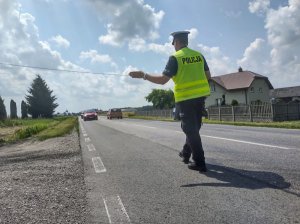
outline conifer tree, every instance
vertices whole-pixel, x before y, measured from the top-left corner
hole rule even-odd
[[[10,104],[10,118],[12,119],[16,119],[17,117],[17,111],[16,102],[15,101],[11,99]]]
[[[21,105],[21,115],[22,119],[27,118],[28,118],[27,106],[25,102],[25,101],[22,100]]]
[[[41,77],[40,75],[37,75],[35,79],[33,81],[28,91],[28,95],[26,95],[26,99],[28,107],[28,114],[32,114],[32,118],[36,118],[40,117],[44,118],[48,118],[52,117],[56,107],[59,105],[55,103],[56,97],[52,95],[53,91],[49,89],[49,88],[46,83]]]
[[[3,120],[7,118],[6,107],[5,109],[4,101],[0,95],[0,120]]]

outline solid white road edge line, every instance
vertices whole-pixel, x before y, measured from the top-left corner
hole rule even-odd
[[[248,144],[257,145],[267,147],[274,148],[285,149],[289,149],[291,148],[281,146],[271,145],[259,143],[252,142],[239,140],[227,138],[218,137],[205,135],[201,135],[201,136],[211,138],[224,140],[236,142]]]
[[[106,211],[109,221],[110,224],[118,224],[123,223],[121,224],[131,223],[130,219],[121,200],[122,199],[118,196],[112,196],[105,198],[103,197],[104,204],[106,209]]]
[[[93,157],[92,160],[94,167],[96,173],[102,173],[107,171],[105,167],[104,166],[104,165],[100,157]]]
[[[133,124],[134,126],[147,128],[154,129],[156,129],[156,127],[147,126],[141,125]]]

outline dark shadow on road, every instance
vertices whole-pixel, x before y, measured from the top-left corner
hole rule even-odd
[[[292,185],[285,181],[283,177],[277,174],[272,172],[262,171],[256,171],[244,170],[235,168],[227,167],[219,165],[207,164],[208,172],[200,174],[218,180],[218,182],[196,183],[189,184],[180,186],[183,187],[195,187],[199,186],[218,187],[229,187],[250,189],[253,190],[266,188],[281,189],[287,189]],[[296,194],[298,196],[298,194],[288,191],[288,193]]]

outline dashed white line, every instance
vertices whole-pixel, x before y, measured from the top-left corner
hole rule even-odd
[[[85,142],[90,142],[91,140],[88,136],[86,139],[85,137]]]
[[[88,144],[87,146],[89,151],[95,151],[95,146],[92,144]]]
[[[100,157],[93,157],[92,160],[94,167],[96,173],[101,173],[106,172],[106,168],[105,168],[103,163]]]
[[[110,224],[121,224],[119,223],[126,224],[130,224],[131,222],[129,217],[122,202],[120,197],[118,196],[110,196],[112,197],[103,198],[104,203],[109,221]]]

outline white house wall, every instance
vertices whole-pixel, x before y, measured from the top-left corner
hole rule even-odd
[[[218,98],[222,98],[222,95],[225,95],[225,102],[227,105],[231,105],[232,100],[237,100],[239,104],[245,104],[246,102],[245,94],[245,90],[234,90],[229,92],[219,85],[215,83],[215,91],[211,92],[211,96],[207,97],[205,104],[206,107],[212,106],[216,106],[217,104],[217,100]],[[210,83],[212,83],[211,81]]]
[[[252,101],[256,101],[259,100],[262,102],[270,102],[269,92],[270,90],[268,85],[264,79],[255,79],[252,83],[250,87],[247,92],[248,102],[249,105]],[[253,86],[254,92],[251,92],[251,89]],[[261,87],[261,92],[260,92],[259,88],[260,89]]]
[[[225,102],[227,105],[231,105],[232,101],[233,100],[237,100],[239,104],[249,104],[252,102],[250,101],[255,101],[259,100],[262,102],[270,102],[269,96],[269,92],[270,90],[268,85],[264,79],[255,79],[252,83],[249,89],[245,89],[235,90],[228,91],[216,83],[211,81],[210,80],[210,85],[213,84],[215,85],[215,91],[212,91],[210,96],[207,97],[205,105],[207,107],[212,106],[216,106],[217,104],[217,99],[220,98],[221,100],[223,93],[225,96]],[[250,91],[251,87],[255,88],[254,89],[254,93]],[[259,92],[259,88],[262,88],[262,92]]]

